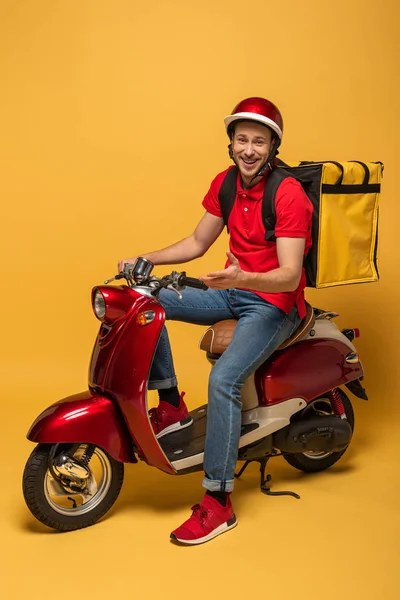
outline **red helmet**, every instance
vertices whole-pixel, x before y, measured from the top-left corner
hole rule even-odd
[[[229,126],[235,121],[240,120],[253,120],[271,128],[280,140],[282,139],[283,131],[283,121],[282,116],[278,108],[271,102],[263,98],[255,97],[251,97],[242,101],[233,109],[232,114],[224,118],[225,125],[228,135],[230,134]]]

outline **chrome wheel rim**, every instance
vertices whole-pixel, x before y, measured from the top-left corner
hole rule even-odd
[[[96,508],[105,498],[110,488],[112,480],[112,468],[108,456],[100,448],[96,447],[88,467],[90,471],[90,476],[87,481],[84,489],[78,492],[73,492],[66,490],[59,481],[54,479],[49,469],[46,472],[44,479],[44,491],[45,497],[50,507],[58,513],[65,516],[74,517],[80,516],[89,512]],[[83,445],[78,448],[73,457],[77,460],[83,455],[87,445]]]
[[[321,460],[328,457],[333,453],[331,452],[322,452],[308,451],[308,452],[301,453],[306,457],[313,460]]]

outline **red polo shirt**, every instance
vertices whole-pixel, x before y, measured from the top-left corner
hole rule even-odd
[[[238,174],[236,199],[229,217],[230,250],[237,258],[241,267],[245,271],[259,273],[267,272],[279,268],[279,264],[275,242],[265,242],[265,228],[263,224],[261,211],[263,195],[267,174],[263,178],[258,184],[249,189],[243,189],[240,174]],[[291,178],[287,178],[280,185],[277,191],[275,200],[276,218],[275,237],[300,237],[305,238],[305,255],[312,244],[311,231],[313,207],[299,182]],[[253,291],[259,296],[289,314],[296,303],[301,319],[305,316],[304,290],[306,283],[304,267],[297,291],[291,292],[268,293]],[[204,208],[210,213],[218,217],[222,216],[218,196],[220,188],[228,170],[217,175],[203,201]],[[230,265],[228,260],[225,266]]]

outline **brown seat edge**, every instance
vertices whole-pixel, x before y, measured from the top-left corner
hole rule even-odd
[[[213,354],[221,354],[226,350],[232,339],[237,322],[234,318],[217,322],[208,328],[203,335],[200,341],[200,349]],[[315,323],[315,316],[313,307],[306,301],[306,315],[301,322],[299,326],[288,339],[283,342],[276,350],[282,350],[294,344],[310,332]]]

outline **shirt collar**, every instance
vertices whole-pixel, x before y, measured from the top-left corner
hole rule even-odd
[[[241,179],[240,172],[238,172],[237,185],[237,194],[246,194],[247,197],[251,199],[258,200],[262,197],[266,181],[269,172],[269,168],[261,179],[256,185],[251,187],[247,189],[244,189],[242,183]]]

